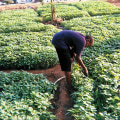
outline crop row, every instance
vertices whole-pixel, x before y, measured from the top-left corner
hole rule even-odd
[[[84,2],[74,3],[70,4],[73,5],[77,7],[78,9],[83,10],[88,12],[90,16],[103,15],[116,14],[120,14],[120,8],[115,6],[116,5],[109,4],[108,2],[100,1],[88,1]]]
[[[75,120],[79,120],[80,118],[80,120],[89,119],[87,120],[91,119],[90,120],[94,119],[97,111],[94,103],[93,92],[93,79],[92,79],[88,77],[84,77],[84,75],[80,73],[82,73],[82,72],[79,68],[79,66],[75,63],[73,64],[72,77],[72,85],[74,85],[74,87],[78,90],[76,91],[72,94],[72,98],[73,98],[75,103],[72,109],[71,109],[68,111],[72,113],[72,116],[74,116]]]
[[[27,10],[20,10],[6,11],[2,11],[0,15],[1,19],[0,22],[3,24],[0,24],[0,33],[1,31],[0,38],[1,53],[0,66],[2,68],[15,68],[19,69],[22,68],[27,69],[42,68],[46,68],[51,67],[57,63],[57,57],[54,49],[51,44],[51,41],[53,34],[61,30],[57,29],[51,25],[45,25],[41,23],[40,22],[40,18],[36,15],[39,15],[34,11],[30,9],[25,9]],[[120,21],[119,15],[113,15],[115,16],[110,15],[112,16],[86,17],[80,18],[69,20],[71,21],[63,22],[62,25],[66,28],[64,29],[76,30],[83,33],[84,34],[88,33],[92,33],[99,41],[113,36],[114,35],[120,35],[119,31],[120,27],[119,26]],[[71,8],[68,10],[73,10],[73,11],[77,9],[75,6],[63,4],[57,4],[57,10],[64,13],[70,13],[66,8],[65,10],[66,7]],[[49,51],[50,50],[49,54],[44,51],[46,51],[46,47],[43,47],[45,46],[49,46],[51,47],[47,47]],[[46,5],[42,7],[40,7],[41,9],[47,6],[50,6],[46,8],[48,9],[51,5]],[[43,62],[41,61],[45,61],[46,64],[43,67]],[[44,57],[47,56],[48,60]],[[67,14],[65,14],[69,16],[71,15]],[[64,9],[61,8],[63,7]],[[47,15],[47,10],[46,13]],[[43,53],[45,54],[40,54]]]
[[[99,1],[95,2],[97,1],[92,1],[88,2],[89,1],[85,2],[81,2],[69,4],[60,4],[62,3],[55,4],[56,12],[56,18],[62,18],[64,20],[69,20],[73,18],[91,16],[105,15],[114,14],[120,14],[120,8],[112,5],[106,2]],[[41,6],[37,8],[37,11],[39,15],[41,18],[42,19],[46,22],[51,20],[51,7],[49,3],[49,5],[47,4],[48,5],[43,5],[41,8]]]
[[[79,90],[73,94],[73,98],[75,99],[75,103],[74,107],[71,111],[72,115],[77,119],[81,119],[79,118],[86,119],[98,119],[98,120],[102,119],[106,120],[110,119],[114,119],[119,120],[120,118],[119,113],[120,115],[120,107],[119,109],[120,104],[120,100],[118,91],[120,83],[120,63],[120,38],[116,37],[115,37],[105,41],[104,41],[99,44],[97,44],[92,47],[85,50],[83,54],[83,60],[87,67],[89,72],[89,76],[85,78],[83,74],[81,74],[81,72],[78,67],[75,66],[72,75],[72,79],[73,83],[72,84]],[[83,110],[83,112],[78,113],[80,112],[79,111]]]
[[[113,14],[115,15],[107,15],[91,17],[80,18],[76,18],[63,22],[62,25],[65,29],[74,30],[83,33],[84,35],[89,34],[93,35],[95,40],[93,46],[89,48],[85,48],[84,52],[83,50],[82,58],[89,71],[89,77],[85,78],[83,74],[82,75],[78,68],[74,69],[72,75],[72,79],[73,83],[72,84],[79,90],[73,94],[73,98],[75,99],[75,103],[74,107],[70,111],[75,118],[76,119],[98,119],[98,120],[102,119],[106,120],[111,119],[120,119],[119,115],[120,113],[120,107],[119,109],[120,103],[120,99],[118,93],[118,88],[120,84],[120,63],[120,31],[120,18],[118,14]]]
[[[13,71],[9,73],[0,72],[0,98],[1,96],[0,103],[0,119],[3,120],[7,119],[5,120],[12,119],[10,120],[17,119],[27,119],[31,120],[36,119],[46,120],[51,119],[51,120],[55,119],[55,116],[51,114],[52,113],[48,110],[51,108],[53,108],[50,102],[51,99],[53,98],[54,92],[57,86],[53,84],[49,81],[41,74],[34,74],[23,71]]]
[[[52,45],[51,42],[52,36],[58,31],[60,31],[58,29],[51,25],[45,25],[35,20],[38,19],[39,19],[36,12],[30,9],[25,9],[27,10],[20,10],[6,11],[2,11],[0,15],[1,19],[0,22],[3,24],[0,24],[0,68],[5,69],[9,69],[13,68],[18,69],[29,69],[48,68],[54,66],[56,63],[57,65],[58,59],[55,50]]]
[[[119,14],[115,15],[106,15],[100,16],[88,17],[80,18],[76,18],[66,21],[62,22],[62,26],[66,29],[71,30],[73,30],[83,33],[84,35],[89,34],[93,35],[95,40],[95,44],[96,43],[107,40],[110,38],[113,38],[115,36],[119,36],[120,34],[120,18]]]
[[[77,8],[74,6],[67,4],[55,4],[56,10],[56,18],[62,18],[63,20],[67,20],[77,17],[89,16],[90,15],[86,12],[81,10],[81,11]],[[51,6],[49,5],[44,5],[42,8],[41,6],[37,8],[37,11],[40,17],[44,18],[45,23],[46,22],[51,20]],[[72,14],[71,12],[72,10]]]
[[[75,4],[56,4],[56,11],[58,16],[68,20],[62,23],[62,25],[65,29],[74,30],[83,33],[84,35],[89,34],[93,35],[95,41],[93,46],[89,48],[85,48],[82,55],[82,58],[89,71],[89,75],[86,79],[76,64],[74,64],[72,74],[72,83],[78,90],[72,94],[75,104],[73,108],[69,110],[76,119],[93,119],[102,120],[114,119],[119,120],[120,110],[120,98],[118,94],[118,88],[120,84],[120,23],[120,19],[119,14],[113,14],[115,13],[119,13],[119,7],[112,6],[105,2],[92,2],[82,2]],[[0,67],[8,69],[9,68],[22,68],[26,69],[43,68],[51,67],[56,64],[58,60],[55,50],[51,44],[51,41],[53,34],[61,30],[59,30],[51,25],[45,25],[39,22],[44,18],[46,21],[51,19],[50,16],[50,5],[44,5],[43,7],[36,9],[40,17],[38,17],[36,12],[30,9],[23,10],[5,11],[1,11],[0,16],[1,20],[0,21],[0,39]],[[54,118],[48,111],[46,107],[39,104],[43,100],[48,102],[49,95],[49,93],[45,94],[41,91],[35,92],[39,90],[43,90],[42,87],[39,88],[38,86],[45,86],[44,89],[48,88],[49,84],[44,84],[45,79],[43,80],[43,84],[27,82],[26,81],[32,80],[33,82],[39,78],[43,78],[38,75],[39,77],[32,79],[33,75],[27,73],[21,72],[13,72],[8,74],[1,72],[0,79],[2,80],[0,85],[0,90],[3,90],[0,94],[2,97],[1,101],[3,105],[2,118],[15,117],[19,117],[27,119],[32,115],[38,117],[43,116],[43,119],[49,119],[49,117]],[[84,13],[82,14],[88,17],[81,17],[77,15],[81,9]],[[28,88],[32,85],[32,92],[30,93]],[[15,80],[22,81],[19,86]],[[37,108],[41,106],[42,112],[39,112]],[[17,97],[14,102],[13,103],[14,96]],[[71,11],[78,11],[73,13],[71,15]],[[30,101],[28,102],[26,98],[27,97]],[[20,94],[22,90],[24,94]],[[105,15],[106,13],[112,15]],[[19,96],[16,96],[18,92]],[[90,5],[93,9],[91,10]],[[49,106],[46,102],[45,104]],[[7,117],[7,112],[9,113]],[[27,74],[28,80],[26,77]],[[25,82],[25,84],[21,84]],[[34,105],[32,101],[34,101]],[[102,16],[95,16],[100,15]],[[68,16],[69,18],[65,17]]]
[[[95,40],[93,46],[89,48],[85,48],[84,52],[83,50],[82,58],[89,71],[89,76],[85,78],[81,71],[78,69],[80,68],[75,65],[73,68],[72,76],[72,80],[74,87],[78,89],[73,95],[72,95],[75,101],[75,104],[71,110],[69,110],[75,118],[76,119],[82,119],[80,120],[88,119],[95,120],[95,119],[99,120],[104,119],[104,120],[113,119],[119,120],[120,108],[119,109],[120,104],[120,100],[118,92],[119,87],[120,83],[120,51],[120,19],[119,14],[111,14],[113,15],[108,15],[96,16],[90,17],[76,18],[62,22],[62,25],[65,29],[77,31],[84,34],[84,35],[89,34],[93,35]]]

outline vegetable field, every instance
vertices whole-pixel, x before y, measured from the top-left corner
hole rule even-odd
[[[0,68],[9,69],[7,68],[25,69],[46,68],[54,66],[57,62],[57,59],[55,49],[52,47],[51,42],[50,42],[54,33],[59,31],[54,26],[50,25],[45,25],[41,23],[37,13],[34,10],[28,9],[24,10],[2,11],[0,15],[1,20],[0,21],[0,47],[0,57],[1,55],[0,62]]]
[[[35,120],[33,119],[40,120],[38,119],[46,120],[51,119],[51,120],[55,118],[55,116],[50,113],[49,110],[52,106],[50,102],[51,99],[53,99],[53,94],[50,93],[54,93],[57,86],[48,81],[42,74],[34,74],[26,72],[17,72],[13,71],[9,73],[0,72],[0,78],[1,82],[0,87],[2,87],[2,93],[0,93],[1,97],[0,103],[1,105],[0,110],[0,118],[3,120],[10,120],[8,119],[16,120],[20,119],[27,120]]]
[[[82,55],[82,59],[88,69],[89,73],[87,77],[84,76],[75,61],[73,65],[72,76],[72,83],[77,90],[71,95],[74,100],[74,107],[68,110],[68,114],[71,113],[75,120],[120,120],[120,95],[119,91],[120,87],[120,8],[110,4],[106,2],[96,1],[91,1],[89,2],[83,2],[67,4],[56,3],[56,17],[65,20],[60,24],[64,29],[77,31],[83,33],[84,35],[91,34],[94,38],[94,45],[89,48],[85,48]],[[32,10],[32,9],[4,11],[0,12],[0,69],[40,69],[53,67],[54,65],[58,64],[58,60],[56,52],[51,42],[52,36],[61,30],[52,25],[46,25],[41,22],[44,18],[45,23],[51,20],[50,5],[46,4],[38,7],[36,11]],[[9,73],[5,73],[0,71],[0,119],[3,120],[34,120],[32,119],[41,120],[52,120],[56,119],[56,116],[48,110],[53,107],[50,102],[51,99],[53,99],[57,86],[47,80],[46,77],[41,74],[33,74],[23,71],[13,71]]]

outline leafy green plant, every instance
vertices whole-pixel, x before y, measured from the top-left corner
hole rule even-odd
[[[113,38],[115,36],[119,36],[120,32],[119,33],[120,28],[119,25],[120,19],[119,15],[107,15],[109,16],[104,15],[102,16],[88,17],[80,18],[76,18],[66,21],[62,22],[62,25],[65,29],[77,31],[83,33],[84,35],[89,34],[93,35],[95,40],[95,44],[97,42],[105,41],[103,40],[108,40],[109,38]]]
[[[30,9],[25,9],[24,11],[22,10],[13,10],[6,12],[7,11],[2,11],[0,15],[1,19],[0,21],[4,23],[0,25],[0,50],[1,51],[0,56],[1,54],[0,63],[0,68],[5,69],[38,69],[51,67],[57,64],[58,60],[56,52],[51,43],[52,36],[57,32],[61,30],[58,30],[58,29],[51,25],[45,25],[35,20],[38,19],[37,13],[34,11]]]
[[[87,67],[89,72],[89,76],[85,77],[75,62],[72,73],[72,83],[77,90],[77,91],[72,94],[72,96],[75,102],[74,106],[69,110],[72,114],[76,120],[81,119],[90,119],[103,120],[114,119],[119,120],[120,111],[119,107],[120,99],[118,93],[118,87],[120,84],[120,70],[119,72],[120,64],[120,25],[119,27],[120,20],[119,13],[120,9],[119,8],[109,4],[107,2],[95,1],[86,2],[82,2],[70,4],[56,4],[56,9],[57,15],[63,19],[62,26],[65,29],[74,30],[83,33],[84,35],[91,34],[94,38],[94,44],[92,47],[84,49],[82,56],[83,61]],[[8,69],[13,67],[20,69],[20,68],[29,69],[52,67],[54,65],[58,63],[57,55],[51,43],[52,36],[57,32],[62,31],[51,25],[45,25],[41,23],[42,19],[46,22],[51,20],[51,16],[50,5],[43,5],[42,7],[38,7],[37,12],[30,9],[23,10],[3,11],[0,14],[0,22],[3,24],[0,24],[0,67]],[[2,119],[19,119],[17,118],[26,119],[31,119],[31,115],[33,119],[54,119],[54,116],[48,111],[49,101],[53,96],[50,95],[55,86],[48,84],[46,84],[46,79],[39,83],[39,79],[38,78],[42,79],[42,76],[36,77],[33,75],[22,72],[12,73],[8,74],[0,72],[0,86],[1,94],[2,98],[0,103],[2,103],[1,116]],[[48,90],[49,85],[53,88]],[[73,14],[70,12],[73,11]]]
[[[0,72],[0,97],[1,95],[0,104],[1,102],[0,111],[0,118],[3,119],[43,119],[50,119],[52,120],[56,118],[56,117],[49,112],[49,108],[53,108],[50,102],[50,101],[53,97],[53,94],[57,87],[58,86],[51,83],[53,82],[48,81],[45,76],[44,76],[41,74],[34,74],[23,71],[13,71],[9,73]]]
[[[73,66],[72,77],[72,82],[73,86],[78,90],[76,91],[72,94],[72,96],[74,99],[75,104],[74,105],[72,109],[70,110],[69,110],[72,114],[76,120],[78,119],[85,120],[83,119],[88,119],[95,120],[96,113],[96,109],[94,104],[93,93],[93,80],[88,77],[85,78],[83,74],[81,74],[82,72],[79,68],[79,67],[75,62]]]
[[[58,3],[59,4],[55,4],[56,10],[56,18],[62,18],[64,20],[69,20],[73,18],[80,17],[82,17],[89,16],[89,15],[86,11],[80,10],[74,6],[68,4],[64,4]],[[42,16],[44,20],[42,21],[47,22],[51,20],[50,5],[45,5],[41,7],[39,7],[38,6],[37,11],[41,18]],[[72,14],[71,12],[72,10]]]
[[[120,8],[116,6],[110,4],[110,3],[103,1],[88,1],[84,2],[74,3],[70,4],[73,5],[77,7],[78,9],[83,10],[89,13],[91,17],[92,16],[104,15],[115,14],[120,14]]]

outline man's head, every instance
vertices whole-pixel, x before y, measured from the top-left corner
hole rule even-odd
[[[91,35],[87,35],[85,36],[86,42],[85,48],[86,47],[88,47],[93,45],[94,41],[93,37]]]

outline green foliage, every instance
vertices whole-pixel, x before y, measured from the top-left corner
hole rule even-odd
[[[6,73],[0,72],[0,97],[1,95],[0,104],[0,116],[1,120],[5,119],[9,120],[8,119],[14,120],[12,119],[30,119],[28,120],[39,119],[43,120],[51,119],[51,120],[55,119],[55,116],[50,113],[52,112],[49,112],[49,108],[52,108],[52,106],[49,100],[53,98],[53,94],[50,93],[54,93],[55,90],[57,86],[53,84],[49,81],[41,74],[34,74],[23,71],[22,72],[18,71],[13,71],[9,73]]]
[[[73,68],[72,79],[73,82],[72,85],[79,90],[74,93],[73,94],[73,98],[75,99],[75,103],[74,107],[70,111],[75,118],[76,119],[95,119],[99,120],[103,119],[107,120],[108,119],[120,119],[119,116],[120,111],[119,107],[119,103],[120,99],[119,99],[117,86],[119,86],[120,82],[120,70],[119,72],[120,64],[119,66],[120,60],[120,28],[119,26],[120,20],[119,14],[105,15],[101,12],[102,16],[86,17],[80,18],[76,18],[62,22],[62,25],[65,29],[77,31],[84,34],[84,35],[89,34],[91,34],[94,38],[94,45],[90,48],[85,48],[82,55],[82,58],[89,71],[89,78],[84,78],[82,72],[78,70],[80,69],[78,68]],[[89,3],[87,7],[86,2],[82,2],[78,4],[75,5],[78,6],[82,3],[86,5],[80,5],[82,6],[81,10],[85,10],[88,11],[89,7]],[[90,102],[90,108],[94,110],[89,110],[84,103],[84,101]],[[95,10],[96,11],[96,15],[100,15],[99,12],[102,11],[102,7],[101,5],[101,10],[97,10],[97,6]],[[115,14],[114,10],[118,11],[118,7],[113,7],[113,11]],[[107,14],[111,14],[110,10]],[[104,7],[104,9],[106,9],[109,7]],[[85,99],[84,96],[88,96]],[[90,90],[90,86],[92,86],[91,88]],[[96,4],[98,5],[97,1]],[[103,11],[105,12],[108,10]],[[105,4],[104,1],[103,4]],[[93,9],[94,11],[94,6]]]
[[[99,45],[99,42],[107,40],[110,38],[113,38],[115,36],[119,36],[120,34],[120,25],[119,27],[120,19],[120,15],[105,15],[101,16],[89,17],[79,18],[75,18],[68,21],[66,21],[62,22],[62,26],[66,29],[71,30],[73,30],[83,33],[84,35],[89,34],[93,35],[95,40],[95,44],[97,42]]]
[[[62,26],[66,29],[73,30],[83,33],[84,35],[91,34],[94,38],[94,44],[92,47],[84,49],[82,56],[83,61],[88,69],[89,73],[89,77],[84,77],[84,76],[78,66],[74,63],[72,74],[72,83],[77,90],[77,91],[72,94],[75,103],[72,109],[69,110],[72,114],[76,120],[90,120],[94,119],[99,120],[120,120],[120,99],[117,88],[120,84],[120,16],[120,8],[112,5],[106,2],[96,1],[82,2],[70,4],[56,4],[56,8],[57,16],[67,21],[62,22]],[[56,28],[51,25],[45,25],[41,23],[42,20],[47,21],[51,20],[51,10],[49,4],[38,7],[37,12],[30,9],[23,10],[3,11],[0,14],[0,67],[8,69],[9,68],[22,68],[26,69],[45,68],[51,67],[56,64],[57,64],[58,60],[55,50],[51,44],[51,40],[53,35],[60,30]],[[0,90],[3,90],[0,94],[2,97],[1,102],[2,108],[0,112],[2,113],[0,117],[4,119],[10,119],[14,116],[17,120],[17,116],[19,116],[23,119],[30,119],[32,115],[34,119],[52,119],[55,117],[51,113],[47,111],[49,107],[49,101],[52,97],[51,93],[54,88],[53,85],[47,92],[47,89],[52,85],[45,81],[39,84],[39,78],[44,80],[44,77],[33,75],[23,72],[14,72],[7,74],[0,72]],[[40,87],[44,85],[44,88]],[[25,77],[28,76],[28,79]]]
[[[67,4],[62,4],[58,3],[60,4],[55,4],[56,10],[56,18],[62,18],[64,20],[69,20],[73,18],[80,17],[89,16],[89,15],[86,11],[80,10],[74,6]],[[45,5],[43,6],[41,8],[41,6],[37,8],[37,13],[38,11],[39,16],[44,18],[44,22],[50,21],[51,20],[51,16],[50,5]],[[72,14],[71,12],[72,10]]]
[[[59,31],[58,29],[51,25],[45,25],[37,21],[35,21],[39,18],[34,10],[29,9],[25,9],[25,10],[2,11],[0,15],[1,18],[0,21],[3,24],[0,24],[0,57],[0,68],[4,69],[8,69],[12,68],[17,69],[29,69],[48,68],[53,66],[57,64],[58,60],[56,52],[51,43],[52,36],[57,32]]]
[[[90,120],[95,120],[96,110],[94,103],[93,94],[93,79],[91,79],[88,77],[85,78],[83,74],[81,74],[82,71],[80,70],[78,65],[75,62],[73,66],[72,77],[72,82],[73,86],[78,90],[76,91],[72,94],[72,96],[74,99],[75,103],[72,109],[70,110],[69,110],[72,114],[76,120],[79,119],[83,120],[87,120],[92,119]]]
[[[65,4],[56,4],[57,13],[56,11],[56,13],[58,18],[62,18],[64,20],[69,20],[73,18],[80,17],[82,17],[89,16],[89,15],[86,11],[80,10],[75,7],[68,4],[67,5]]]
[[[45,4],[47,5],[43,5],[41,8],[41,6],[36,9],[38,10],[36,10],[38,14],[44,22],[46,22],[50,21],[52,17],[51,12],[51,5],[49,4]]]
[[[77,7],[78,9],[83,10],[89,13],[91,17],[92,16],[104,15],[113,14],[120,14],[120,8],[116,6],[110,4],[110,3],[102,1],[85,1],[87,2],[82,2],[70,4]]]
[[[75,88],[78,88],[77,94],[79,94],[80,95],[82,90],[83,90],[83,94],[82,95],[88,94],[87,96],[88,99],[90,95],[91,96],[94,104],[90,104],[92,105],[96,108],[96,112],[92,112],[94,113],[94,118],[98,120],[103,119],[107,120],[108,119],[120,119],[119,116],[120,111],[119,106],[120,99],[118,94],[118,90],[117,88],[120,84],[120,69],[119,71],[120,65],[120,40],[119,36],[108,40],[104,41],[99,44],[98,42],[90,48],[86,48],[83,53],[82,58],[84,62],[88,69],[89,73],[89,74],[88,78],[84,78],[82,72],[78,69],[80,68],[73,68],[73,75],[72,73],[73,79],[72,77],[73,84]],[[80,113],[76,113],[80,106],[78,108],[74,108],[73,111],[71,111],[74,117],[75,115],[76,119],[79,119],[82,114],[84,118],[83,118],[84,120],[88,112]],[[82,99],[82,96],[79,98],[79,96],[76,96],[75,101],[76,103],[78,100],[78,99]],[[93,81],[87,81],[91,79]],[[86,100],[91,102],[89,99]],[[73,95],[77,93],[75,91],[75,93]],[[82,107],[84,106],[82,105],[81,105]],[[92,84],[92,88],[91,86]]]
[[[120,59],[120,53],[114,52],[110,54],[105,53],[107,54],[106,55],[97,57],[96,58],[93,62],[96,63],[95,68],[96,69],[92,69],[92,75],[91,75],[95,82],[94,83],[94,91],[95,91],[94,95],[95,105],[98,111],[98,114],[102,113],[105,120],[106,119],[119,119],[119,115],[120,111],[119,106],[120,98],[118,96],[118,92],[117,87],[120,83],[120,70],[119,72],[120,65],[118,63]],[[118,98],[116,102],[112,102],[117,98]],[[114,62],[112,61],[111,60],[111,56],[114,60]],[[95,77],[96,76],[98,77]]]
[[[84,17],[89,16],[87,17],[92,16],[104,15],[115,14],[120,14],[120,8],[112,5],[106,2],[100,1],[87,1],[85,2],[80,2],[68,4],[64,4],[58,3],[55,4],[56,10],[56,18],[62,18],[64,20],[69,20],[73,18]],[[48,3],[47,5],[43,5],[41,8],[41,6],[37,8],[37,12],[41,18],[45,22],[47,22],[51,20],[51,7]]]
[[[1,68],[7,69],[9,68],[16,69],[14,68],[19,69],[33,69],[48,68],[53,66],[57,64],[58,60],[57,55],[54,48],[50,47],[45,47],[38,45],[40,46],[36,45],[33,45],[28,47],[28,45],[24,46],[24,49],[21,45],[21,48],[17,48],[19,47],[17,46],[10,45],[5,48],[3,47],[0,48],[2,52],[1,54],[0,63]],[[3,54],[4,53],[6,54]]]

